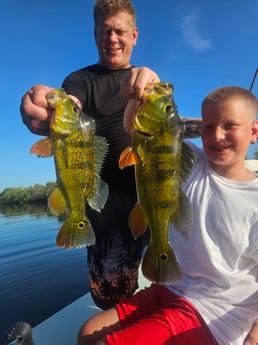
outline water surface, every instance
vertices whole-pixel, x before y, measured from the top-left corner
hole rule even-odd
[[[25,320],[33,326],[36,325],[84,294],[89,291],[89,284],[86,263],[86,249],[65,249],[56,247],[55,239],[61,224],[57,219],[49,214],[46,208],[38,207],[23,209],[11,207],[0,209],[0,345],[5,330],[13,323],[19,320]]]

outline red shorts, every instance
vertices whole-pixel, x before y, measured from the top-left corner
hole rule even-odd
[[[173,345],[205,345],[218,345],[218,344],[202,317],[193,305],[184,298],[174,294],[162,285],[154,285],[145,289],[116,305],[122,329],[106,336],[107,345]]]

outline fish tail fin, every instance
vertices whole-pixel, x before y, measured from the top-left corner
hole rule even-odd
[[[78,220],[71,215],[71,216],[67,218],[65,222],[62,226],[57,236],[56,241],[57,246],[61,247],[70,248],[75,247],[79,248],[81,247],[95,244],[95,234],[93,230],[90,222],[88,218],[84,217]]]
[[[175,254],[170,244],[169,243],[164,247],[162,251],[158,252],[156,247],[154,243],[150,243],[144,255],[142,263],[142,271],[144,276],[149,280],[153,282],[160,283],[171,283],[177,281],[181,279],[181,275],[178,262]]]

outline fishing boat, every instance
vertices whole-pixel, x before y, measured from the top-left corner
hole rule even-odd
[[[10,337],[10,341],[5,343],[8,344],[35,345],[76,345],[78,330],[85,321],[97,313],[101,311],[101,309],[95,305],[89,292],[58,312],[36,326],[32,330],[25,327],[30,325],[23,322],[16,323],[9,331],[9,334],[12,333],[14,337]],[[142,276],[140,268],[139,273],[139,290],[152,284]],[[26,332],[32,332],[32,338],[30,333],[27,338]]]
[[[86,293],[86,294],[47,319],[36,326],[32,330],[32,342],[22,341],[19,332],[13,332],[14,334],[13,338],[6,342],[6,344],[37,345],[76,345],[76,342],[78,331],[82,324],[88,319],[102,310],[96,306],[91,297],[90,293]],[[142,275],[140,267],[139,272],[139,290],[152,284]],[[246,160],[245,165],[250,169],[258,172],[258,160],[252,159],[254,160]],[[16,340],[17,338],[17,342],[13,342]]]
[[[250,160],[245,160],[245,166],[249,169],[255,171],[257,174],[258,172],[258,160],[256,159],[248,159]]]

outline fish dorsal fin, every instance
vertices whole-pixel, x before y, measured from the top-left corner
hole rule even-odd
[[[193,216],[192,206],[190,202],[183,192],[181,190],[180,199],[180,206],[177,215],[176,219],[174,219],[174,225],[178,232],[182,234],[185,238],[189,238],[191,235]],[[181,169],[180,167],[180,178],[181,182],[186,181],[191,172],[193,168],[194,162],[195,156],[194,158],[194,153],[190,146],[183,141],[182,144]]]
[[[191,172],[193,168],[195,156],[194,157],[194,153],[190,146],[188,145],[183,141],[182,144],[182,151],[181,162],[180,177],[181,181],[186,181]]]
[[[109,192],[109,188],[107,184],[103,181],[101,179],[99,175],[104,161],[108,151],[108,146],[109,146],[107,141],[105,137],[95,135],[94,144],[94,159],[95,173],[93,190],[91,194],[88,198],[88,202],[91,207],[95,210],[99,212],[102,210],[105,204],[108,197]]]
[[[131,166],[136,164],[136,159],[135,155],[131,146],[127,146],[122,152],[119,159],[119,168],[122,169],[126,167]]]
[[[94,189],[91,196],[88,198],[88,202],[92,209],[93,208],[95,210],[99,212],[103,209],[108,197],[109,192],[109,188],[107,184],[103,181],[101,180],[100,176],[96,174],[95,176],[94,183]]]
[[[105,137],[95,135],[94,143],[95,163],[96,173],[99,174],[101,170],[103,163],[107,154],[109,145]]]
[[[46,137],[38,141],[31,147],[30,152],[31,154],[35,154],[39,156],[40,157],[50,157],[53,153],[52,149],[52,145],[51,141],[49,137]]]
[[[181,192],[180,197],[180,206],[179,211],[176,218],[174,222],[175,227],[179,233],[181,233],[182,236],[186,238],[190,238],[192,230],[193,216],[192,206],[190,202],[183,192]]]
[[[67,211],[67,207],[65,199],[62,192],[61,192],[60,188],[56,187],[50,195],[48,199],[48,205],[51,211],[54,215],[59,216],[66,213]]]
[[[137,203],[131,212],[129,216],[129,226],[131,230],[133,237],[136,239],[143,235],[147,228],[147,224],[148,225],[141,206],[139,203]]]

